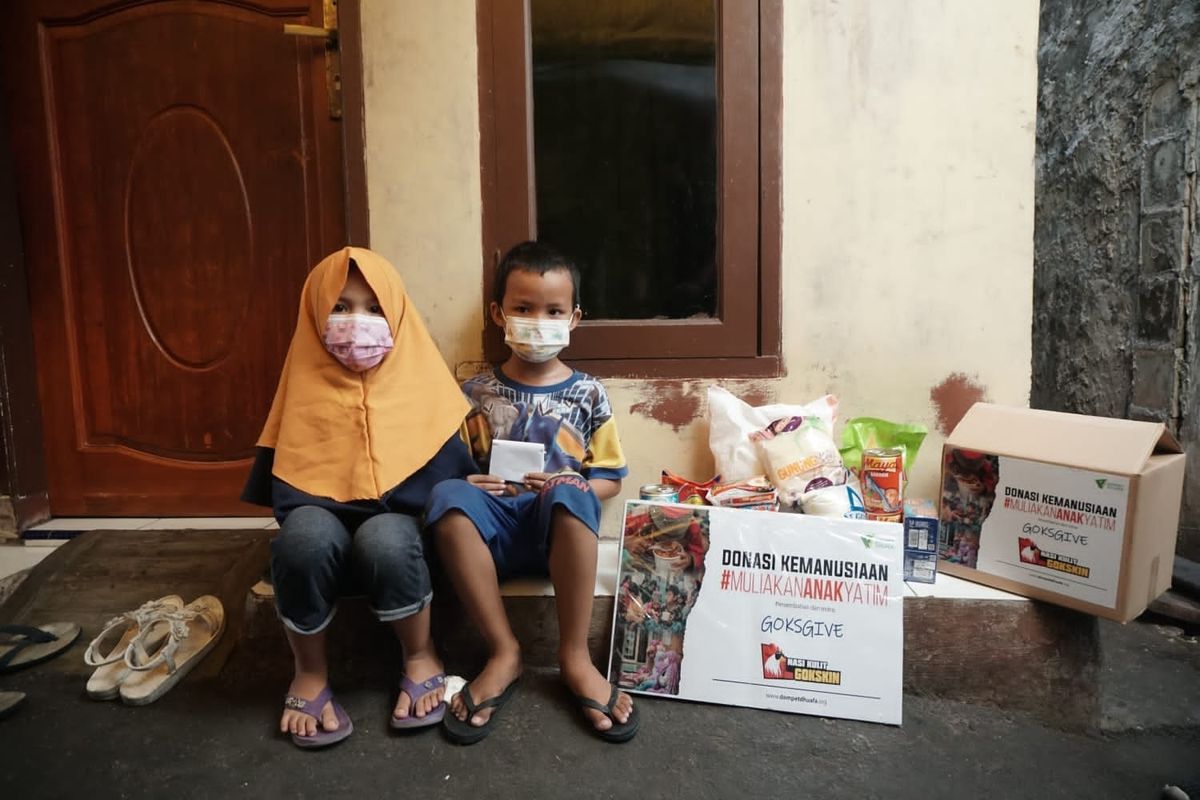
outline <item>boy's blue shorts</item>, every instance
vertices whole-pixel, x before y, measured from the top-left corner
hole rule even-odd
[[[560,505],[582,522],[594,533],[599,533],[600,503],[587,481],[576,474],[553,476],[539,492],[527,492],[514,496],[494,496],[464,480],[457,479],[440,482],[432,491],[426,510],[426,525],[432,525],[450,510],[459,510],[468,517],[479,531],[493,557],[499,578],[547,574],[553,508]]]

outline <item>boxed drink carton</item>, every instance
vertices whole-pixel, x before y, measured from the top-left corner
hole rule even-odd
[[[904,543],[904,580],[912,582],[935,583],[936,579],[939,539],[938,533],[939,523],[937,509],[931,501],[923,499],[906,499],[904,503],[904,519],[903,523]]]
[[[949,574],[1122,622],[1133,619],[1170,586],[1186,457],[1165,425],[976,403],[948,437],[943,449],[940,506],[940,569]]]

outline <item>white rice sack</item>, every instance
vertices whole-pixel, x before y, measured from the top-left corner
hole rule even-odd
[[[765,427],[774,420],[794,416],[816,416],[824,422],[827,430],[832,431],[836,420],[838,401],[833,395],[826,395],[806,405],[781,404],[753,407],[742,401],[723,388],[714,385],[708,388],[708,410],[710,425],[709,441],[715,464],[715,470],[726,483],[768,473],[765,466],[761,461],[749,434]]]
[[[822,420],[816,417],[789,417],[774,421],[765,429],[752,433],[750,438],[755,442],[760,458],[767,470],[767,474],[778,490],[782,504],[798,507],[800,496],[806,492],[827,486],[846,483],[847,475],[839,451]]]

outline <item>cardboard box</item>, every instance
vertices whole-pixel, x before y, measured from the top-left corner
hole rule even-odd
[[[1122,622],[1135,618],[1170,585],[1186,459],[1178,442],[1162,424],[1103,418],[976,403],[948,438],[943,448],[940,505],[941,540],[939,548],[941,570],[952,575]]]

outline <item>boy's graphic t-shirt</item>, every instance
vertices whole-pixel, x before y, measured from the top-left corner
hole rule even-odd
[[[628,473],[609,399],[600,380],[576,370],[566,381],[548,386],[529,386],[512,381],[497,369],[468,379],[461,387],[472,407],[464,423],[466,440],[477,463],[486,471],[490,458],[492,439],[499,439],[541,443],[546,453],[543,471],[549,474],[572,469],[587,478],[619,480]]]

